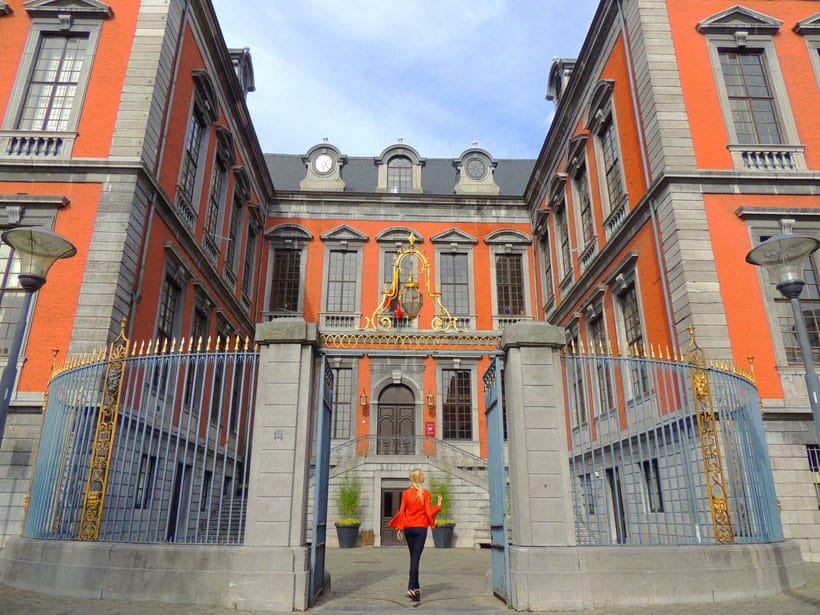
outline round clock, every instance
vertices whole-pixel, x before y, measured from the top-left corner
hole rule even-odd
[[[334,163],[333,159],[329,155],[325,154],[321,154],[315,158],[313,163],[314,169],[317,173],[322,174],[327,174],[332,170]]]
[[[487,169],[485,164],[480,158],[471,158],[466,165],[466,172],[468,177],[474,180],[480,180],[485,176]]]

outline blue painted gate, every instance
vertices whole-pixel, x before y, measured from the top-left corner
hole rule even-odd
[[[330,464],[330,453],[333,395],[333,372],[327,364],[325,356],[321,354],[319,368],[320,379],[318,399],[319,403],[316,427],[316,461],[314,477],[314,495],[310,569],[310,605],[314,604],[316,598],[324,588],[325,557],[327,525],[328,491]]]
[[[493,592],[506,602],[510,603],[510,564],[506,520],[507,501],[505,464],[504,459],[504,430],[502,392],[502,357],[496,356],[483,376],[487,438],[490,512],[490,524],[493,578]]]

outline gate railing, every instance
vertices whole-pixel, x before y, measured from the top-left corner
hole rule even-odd
[[[750,377],[724,366],[705,366],[701,350],[693,343],[686,358],[650,358],[637,352],[630,356],[588,353],[566,354],[563,359],[568,421],[569,458],[578,545],[610,545],[750,543],[780,541],[783,537],[764,435],[757,391]]]
[[[96,540],[141,543],[208,543],[239,544],[243,542],[258,354],[245,340],[242,349],[238,339],[179,343],[143,345],[138,349],[122,337],[110,350],[73,359],[56,372],[49,385],[39,452],[33,478],[24,535],[31,538]],[[119,402],[111,404],[111,387],[120,387]]]

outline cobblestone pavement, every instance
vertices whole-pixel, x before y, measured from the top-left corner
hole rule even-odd
[[[332,587],[310,611],[319,615],[347,615],[364,614],[395,615],[413,609],[419,613],[501,614],[510,612],[505,605],[490,594],[488,572],[491,566],[489,552],[458,549],[446,550],[426,549],[421,564],[422,600],[418,605],[404,597],[408,560],[405,548],[359,548],[355,549],[328,549],[326,565],[332,576]],[[220,607],[63,598],[22,591],[0,585],[0,615],[250,615],[253,612]],[[599,609],[584,611],[586,615],[820,615],[820,564],[807,564],[809,582],[802,587],[776,596],[731,602],[618,609]]]

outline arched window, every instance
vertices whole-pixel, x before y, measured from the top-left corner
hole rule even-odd
[[[404,156],[395,156],[388,161],[387,178],[387,186],[388,192],[395,193],[406,192],[410,192],[412,188],[412,163],[410,159]]]

